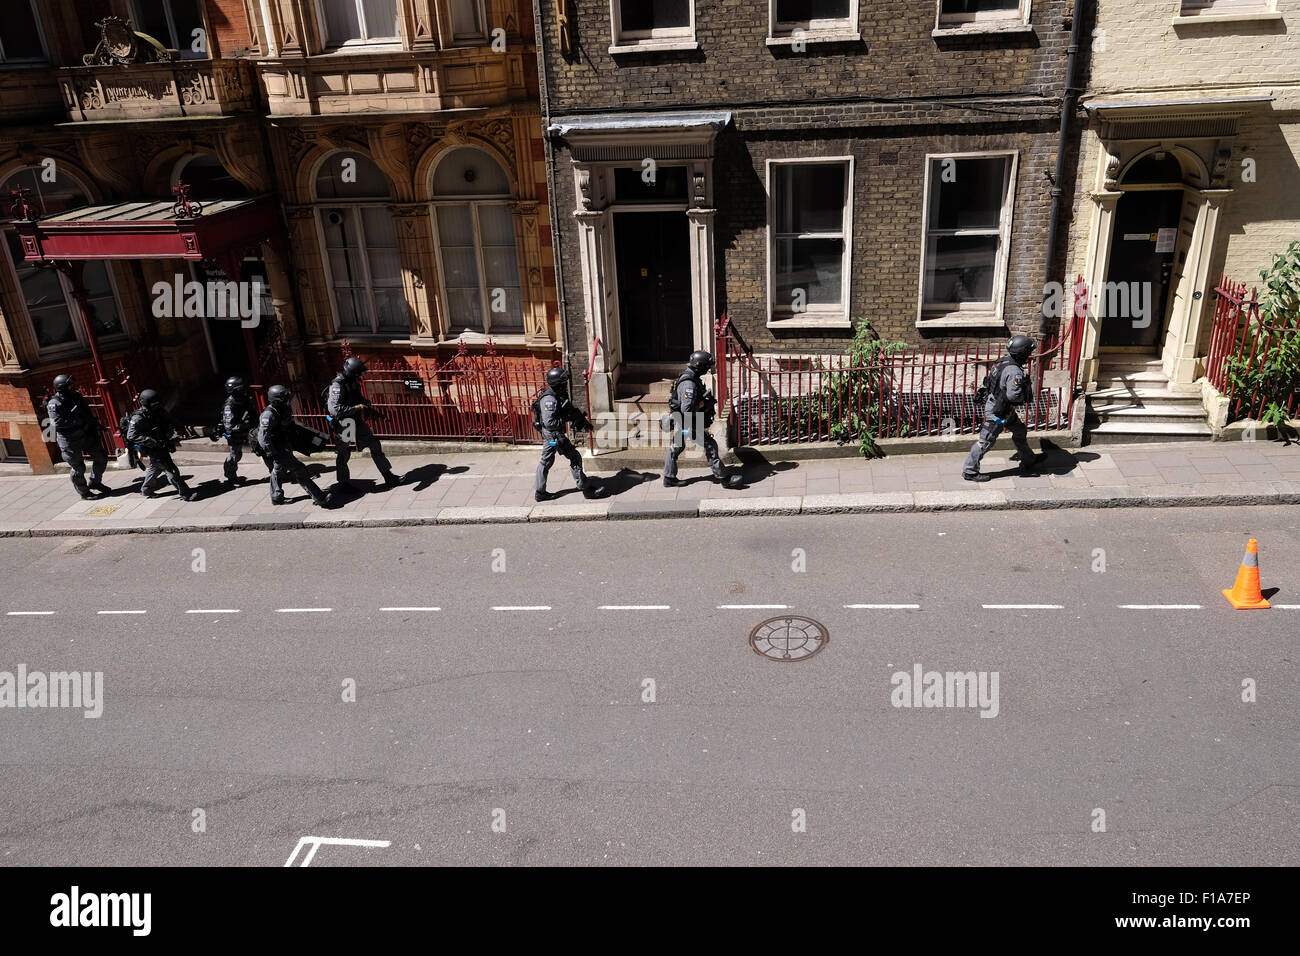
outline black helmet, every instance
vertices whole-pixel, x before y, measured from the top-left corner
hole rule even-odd
[[[714,358],[710,352],[703,350],[697,350],[690,355],[687,366],[697,374],[705,374],[713,368],[714,364]]]
[[[57,391],[62,392],[72,387],[74,383],[73,377],[69,374],[64,373],[57,376],[53,379],[53,388]]]
[[[288,403],[292,398],[292,392],[286,385],[272,385],[267,392],[267,397],[270,402],[275,403]]]
[[[160,403],[160,398],[157,392],[152,389],[146,389],[140,392],[139,397],[140,404],[144,408],[150,408]]]
[[[242,377],[236,376],[232,376],[225,381],[225,388],[227,395],[232,395],[246,388],[246,382]]]
[[[345,377],[352,378],[358,378],[366,372],[366,367],[364,363],[361,359],[354,357],[349,357],[343,364],[342,370]]]
[[[1025,335],[1016,335],[1010,341],[1007,347],[1008,353],[1019,362],[1023,362],[1031,355],[1035,348],[1036,344],[1033,339]]]
[[[571,376],[567,369],[559,367],[549,369],[546,375],[547,386],[551,388],[560,388],[568,386]]]

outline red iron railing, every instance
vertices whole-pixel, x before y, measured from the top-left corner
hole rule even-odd
[[[1216,295],[1215,313],[1206,360],[1206,377],[1216,390],[1230,398],[1229,419],[1256,418],[1263,412],[1265,396],[1256,391],[1239,393],[1232,387],[1230,369],[1233,363],[1244,363],[1247,367],[1256,368],[1266,364],[1280,337],[1300,333],[1300,317],[1275,318],[1267,319],[1261,315],[1257,289],[1252,289],[1247,299],[1245,282],[1236,283],[1223,276],[1214,291]],[[1295,417],[1300,401],[1300,392],[1292,392],[1287,405],[1288,417]]]
[[[852,365],[849,355],[755,355],[724,315],[716,327],[719,408],[726,411],[736,445],[750,446],[857,439],[859,431],[870,428],[878,439],[978,432],[984,409],[976,407],[975,394],[991,365],[1005,352],[1004,343],[921,348],[883,354],[869,365]],[[1088,292],[1080,277],[1075,289],[1075,307],[1062,324],[1062,332],[1043,339],[1029,366],[1035,385],[1035,401],[1019,413],[1031,430],[1070,428]]]

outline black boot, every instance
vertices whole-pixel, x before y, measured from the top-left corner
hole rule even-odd
[[[386,487],[391,488],[401,485],[404,477],[391,471],[383,475],[383,480]]]
[[[557,496],[545,490],[540,490],[535,492],[534,498],[536,502],[545,502],[551,500]]]
[[[680,484],[679,480],[675,477],[664,476],[662,480],[663,486],[667,488],[671,488],[678,487]]]

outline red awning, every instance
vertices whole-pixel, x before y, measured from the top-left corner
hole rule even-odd
[[[168,259],[207,260],[221,264],[229,276],[235,277],[231,270],[262,241],[278,241],[283,233],[273,196],[244,200],[216,200],[203,205],[197,215],[176,216],[174,201],[128,202],[89,206],[37,220],[16,220],[12,222],[22,243],[26,260],[48,262],[117,259]]]

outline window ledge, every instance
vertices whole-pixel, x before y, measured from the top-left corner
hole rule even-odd
[[[819,316],[804,314],[797,317],[781,318],[769,318],[766,324],[767,328],[776,330],[785,329],[851,329],[853,324],[848,317],[840,314]]]
[[[767,47],[791,47],[796,40],[809,45],[838,43],[861,42],[861,32],[845,29],[843,30],[809,30],[798,36],[791,34],[783,34],[779,36],[770,36],[765,40]]]
[[[475,332],[463,332],[449,338],[447,342],[463,342],[468,345],[486,345],[489,341],[494,345],[522,346],[526,344],[524,333],[490,334]]]
[[[980,312],[968,314],[946,312],[948,313],[923,313],[916,325],[918,329],[935,328],[1005,328],[1005,322],[1000,314],[992,312]]]
[[[1033,25],[1020,20],[991,21],[978,21],[937,26],[931,33],[932,38],[947,38],[972,35],[1031,35],[1035,33]]]
[[[1188,16],[1176,15],[1173,19],[1173,27],[1180,27],[1191,26],[1199,24],[1218,24],[1240,22],[1245,23],[1282,22],[1283,14],[1277,11],[1255,11],[1250,12],[1192,15]]]
[[[695,38],[684,38],[661,39],[638,41],[628,41],[621,44],[614,44],[609,47],[609,53],[613,55],[667,51],[686,51],[699,49],[699,43]]]

